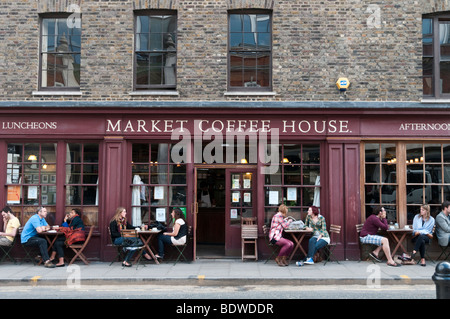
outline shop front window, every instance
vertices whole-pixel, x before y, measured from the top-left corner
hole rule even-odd
[[[54,224],[55,220],[56,204],[56,158],[57,146],[53,143],[9,143],[7,147],[7,179],[6,183],[7,199],[7,203],[12,209],[23,225],[27,222],[30,217],[36,213],[39,206],[46,206],[48,213],[47,220],[49,224]]]
[[[315,206],[320,207],[320,144],[281,144],[278,149],[280,153],[279,155],[281,160],[277,170],[272,174],[265,174],[265,222],[269,223],[272,217],[277,210],[278,206],[283,203],[289,207],[289,215],[293,217],[297,220],[301,219],[304,220],[309,206]]]
[[[397,195],[398,191],[397,182],[397,167],[396,144],[368,143],[365,146],[365,208],[366,218],[371,215],[377,205],[382,205],[385,209],[387,213],[387,219],[393,222],[397,222]]]
[[[386,143],[364,143],[364,191],[363,214],[367,218],[378,204],[386,208],[388,221],[394,223],[401,221],[407,224],[412,224],[413,218],[419,211],[421,205],[427,204],[431,206],[431,213],[433,217],[440,211],[441,202],[450,199],[450,144],[440,143],[411,143],[399,142],[394,144]]]
[[[434,217],[439,213],[442,202],[450,199],[450,145],[437,143],[435,144],[406,144],[406,194],[407,214],[408,223],[412,223],[413,217],[419,212],[421,204],[429,204],[431,207],[431,213]]]
[[[66,175],[65,186],[65,212],[68,213],[71,209],[76,208],[81,210],[83,222],[87,226],[98,226],[98,198],[99,194],[98,190],[99,172],[99,144],[95,143],[68,143],[66,146],[66,164],[65,171]]]
[[[170,159],[171,148],[171,144],[157,144],[135,143],[132,147],[131,172],[132,177],[131,182],[131,195],[132,218],[131,223],[136,226],[153,221],[158,221],[166,223],[170,223],[170,213],[173,208],[178,207],[186,214],[186,168],[185,164],[175,163]]]

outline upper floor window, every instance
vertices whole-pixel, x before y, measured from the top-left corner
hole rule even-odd
[[[79,23],[74,23],[67,13],[67,15],[56,17],[42,17],[41,23],[40,60],[39,90],[79,90],[80,86],[81,35],[81,27]]]
[[[422,19],[422,24],[423,62],[423,93],[424,97],[444,98],[450,98],[450,15],[441,15],[437,16],[428,16]]]
[[[266,12],[253,12],[244,13],[240,10],[239,12],[232,12],[229,14],[228,57],[228,90],[241,91],[272,91],[272,69],[271,65],[272,57],[272,37],[271,14]]]
[[[177,42],[177,18],[176,13],[172,11],[162,12],[152,12],[147,11],[137,13],[135,19],[135,43],[134,66],[134,90],[162,89],[176,89],[176,76],[177,54],[176,44]]]

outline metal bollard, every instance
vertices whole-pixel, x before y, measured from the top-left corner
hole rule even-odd
[[[432,276],[432,280],[433,280],[436,286],[436,298],[439,299],[450,299],[450,263],[448,262],[441,262],[436,266],[434,275]]]

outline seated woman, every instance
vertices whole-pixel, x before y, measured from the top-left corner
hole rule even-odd
[[[183,212],[178,208],[173,208],[171,215],[174,221],[173,229],[171,233],[167,232],[162,233],[158,234],[158,254],[154,255],[159,259],[163,259],[164,255],[164,244],[183,245],[186,243],[187,233],[188,228],[184,218]]]
[[[283,238],[283,230],[289,227],[289,226],[292,221],[292,219],[286,217],[288,210],[287,205],[280,205],[276,214],[272,218],[271,225],[269,233],[269,238],[272,244],[274,244],[280,247],[279,255],[274,259],[278,265],[282,267],[284,266],[288,266],[288,262],[287,259],[293,250],[294,246],[293,242],[289,239]]]
[[[413,260],[416,254],[419,250],[421,259],[420,264],[422,266],[426,266],[425,257],[425,244],[429,243],[433,236],[432,232],[435,223],[435,219],[430,215],[430,205],[422,205],[420,209],[420,213],[416,215],[413,220],[413,234],[412,241],[414,244],[414,248],[412,252],[412,258]]]
[[[122,237],[121,230],[128,229],[135,229],[135,227],[128,223],[126,216],[127,212],[124,207],[118,207],[115,214],[111,220],[110,225],[110,229],[112,242],[116,245],[123,245],[126,238]],[[126,267],[130,267],[133,265],[129,262],[136,250],[129,250],[125,256],[122,266]],[[143,245],[142,241],[138,238],[127,238],[127,240],[134,241],[133,245],[140,246],[138,245]],[[146,251],[143,255],[146,260],[151,260],[150,256]]]
[[[308,252],[306,258],[305,264],[314,264],[313,258],[316,252],[330,243],[330,237],[327,231],[326,226],[325,218],[319,214],[319,208],[315,206],[311,206],[308,210],[308,214],[305,221],[305,229],[309,231],[313,232],[313,234],[309,241],[308,248]]]
[[[52,253],[50,257],[50,261],[54,262],[57,253],[58,257],[58,262],[55,267],[65,267],[64,258],[64,248],[66,237],[64,236],[58,236],[52,248]],[[80,211],[77,209],[72,209],[70,213],[65,216],[64,221],[61,226],[71,228],[69,229],[73,230],[81,228],[84,232],[85,228],[83,222],[80,216]]]

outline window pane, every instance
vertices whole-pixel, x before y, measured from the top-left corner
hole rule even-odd
[[[303,166],[303,176],[302,174],[303,180],[303,185],[315,185],[317,177],[320,176],[320,170],[319,166]]]
[[[244,49],[249,50],[254,50],[256,47],[256,34],[254,33],[244,33],[243,36],[243,45]]]
[[[380,167],[379,164],[366,164],[365,167],[366,183],[380,183],[380,170],[379,172]]]
[[[229,24],[229,31],[232,32],[242,32],[242,16],[238,14],[232,14],[230,15]]]
[[[160,51],[163,49],[162,38],[162,34],[160,33],[151,33],[150,36],[150,45],[149,49],[152,51]]]
[[[149,145],[147,144],[139,144],[137,143],[132,145],[132,162],[135,163],[148,163],[149,161]]]
[[[440,65],[440,73],[441,85],[440,92],[443,94],[450,93],[450,61],[446,62],[442,62],[441,60]]]
[[[99,145],[97,144],[85,144],[84,147],[84,157],[83,161],[85,162],[98,163],[99,159],[98,160],[99,152]]]
[[[440,41],[441,59],[446,59],[450,58],[450,22],[440,22],[439,25],[439,37]]]
[[[285,165],[284,174],[284,184],[287,185],[302,185],[302,170],[301,172],[302,166]]]
[[[146,33],[150,31],[149,26],[149,17],[147,16],[137,16],[136,23],[136,33]]]
[[[149,50],[150,46],[149,45],[149,34],[136,34],[136,51],[145,51]]]
[[[89,164],[84,164],[83,167],[83,184],[97,184],[98,182],[98,166],[97,164],[87,165]]]
[[[381,158],[382,162],[387,162],[391,160],[396,158],[396,148],[395,144],[381,144]]]
[[[392,185],[383,185],[381,188],[382,192],[381,197],[381,202],[384,203],[396,203],[397,200],[396,195],[396,191],[397,187]]]
[[[301,147],[300,145],[290,144],[285,144],[284,147],[284,155],[283,159],[285,158],[287,159],[289,163],[296,164],[300,164],[301,162]],[[304,156],[305,158],[305,153]]]
[[[440,163],[441,161],[441,145],[439,144],[425,144],[425,160],[428,164],[429,162]]]
[[[271,34],[269,33],[258,33],[257,35],[257,39],[258,49],[263,50],[270,50],[271,42]]]
[[[240,48],[243,48],[243,44],[242,33],[230,33],[230,47],[232,50],[236,50]]]
[[[372,144],[368,143],[366,144],[365,145],[365,161],[368,162],[379,162],[379,144]]]
[[[450,145],[446,144],[443,144],[443,157],[444,163],[449,163],[450,161]]]
[[[167,16],[162,16],[162,19],[161,32],[170,33],[176,32],[176,16],[174,15],[165,15]]]

